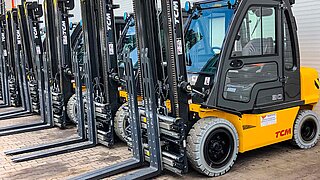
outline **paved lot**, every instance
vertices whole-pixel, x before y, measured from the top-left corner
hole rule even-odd
[[[99,168],[119,162],[130,157],[130,153],[123,143],[118,143],[115,147],[111,149],[101,146],[93,148],[46,158],[19,163],[13,163],[10,157],[4,155],[3,151],[38,144],[58,141],[64,139],[75,137],[76,132],[74,128],[60,131],[57,127],[52,129],[33,132],[2,137],[0,137],[0,179],[66,179],[94,169]],[[285,142],[239,155],[238,160],[232,170],[227,174],[221,177],[212,179],[320,179],[320,145],[310,150],[298,150]],[[191,170],[189,174],[183,177],[178,176],[169,172],[165,172],[157,179],[206,179],[205,177]],[[0,127],[15,124],[38,121],[40,117],[34,116],[32,117],[20,118],[3,121],[0,121]],[[8,111],[10,109],[0,109],[0,112]]]

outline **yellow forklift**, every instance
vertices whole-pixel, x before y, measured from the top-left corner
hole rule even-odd
[[[133,158],[120,163],[85,174],[76,178],[83,179],[94,179],[108,177],[143,166],[144,161],[150,162],[150,166],[128,174],[120,179],[148,179],[160,175],[163,168],[179,174],[187,173],[189,163],[197,171],[208,176],[219,176],[228,172],[234,164],[238,154],[269,145],[289,140],[299,148],[306,149],[314,147],[318,142],[320,131],[320,118],[313,110],[318,102],[320,85],[317,71],[313,68],[301,67],[296,23],[291,8],[295,0],[209,0],[193,3],[186,2],[185,9],[190,15],[184,28],[182,28],[181,6],[179,0],[161,0],[163,30],[160,34],[159,22],[156,15],[156,1],[134,0],[134,7],[138,47],[139,77],[137,80],[129,56],[125,54],[126,75],[132,144]],[[142,105],[138,108],[138,91],[142,91]],[[134,85],[138,80],[142,89],[137,89]],[[146,129],[148,136],[144,136],[141,129]]]

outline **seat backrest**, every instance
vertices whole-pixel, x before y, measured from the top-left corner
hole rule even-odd
[[[274,45],[273,38],[269,37],[270,38],[262,38],[264,39],[259,38],[253,39],[248,42],[244,47],[242,51],[242,55],[245,56],[250,56],[261,55],[261,40],[263,43],[263,54],[273,54],[274,52]]]

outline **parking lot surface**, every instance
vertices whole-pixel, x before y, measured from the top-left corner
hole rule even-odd
[[[110,149],[103,146],[99,146],[92,148],[50,157],[19,163],[15,163],[11,161],[12,156],[6,156],[3,151],[40,144],[59,141],[65,139],[76,137],[76,128],[69,128],[65,130],[61,130],[57,128],[51,129],[0,137],[0,178],[5,180],[10,179],[14,180],[19,179],[67,179],[95,169],[101,168],[124,160],[130,157],[130,153],[124,143],[117,143],[114,147]],[[314,148],[309,150],[300,150],[293,147],[287,142],[283,142],[278,144],[262,148],[239,155],[237,160],[230,172],[223,176],[214,179],[307,179],[320,179],[320,144]],[[205,177],[190,169],[190,173],[184,176],[179,176],[166,171],[158,179],[208,179]],[[0,127],[16,124],[27,123],[38,121],[40,118],[36,116],[31,116],[13,119],[0,121]],[[11,109],[1,109],[0,112],[8,111]],[[108,179],[114,179],[116,176]]]

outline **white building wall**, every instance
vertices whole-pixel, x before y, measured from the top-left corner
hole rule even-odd
[[[320,4],[320,0],[296,0],[296,4],[293,7],[294,14],[296,18],[298,29],[299,41],[301,58],[301,62],[302,66],[307,66],[316,68],[320,74],[320,9],[319,11]],[[320,115],[320,105],[316,106],[316,110]]]

